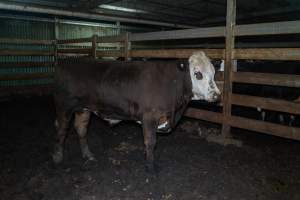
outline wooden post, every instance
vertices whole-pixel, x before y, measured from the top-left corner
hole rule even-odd
[[[97,59],[97,40],[98,36],[94,34],[92,37],[92,41],[91,56],[92,58]]]
[[[55,38],[54,47],[54,62],[55,66],[57,65],[58,55],[58,46],[57,42],[59,38],[57,37],[59,37],[59,33],[58,24],[59,23],[57,18],[55,18],[54,29],[54,40]]]
[[[129,59],[129,53],[131,46],[131,44],[129,40],[129,33],[127,32],[125,36],[124,45],[124,55],[125,61],[128,61]]]
[[[224,117],[223,121],[222,134],[225,138],[231,136],[230,132],[231,130],[229,123],[228,123],[231,116],[231,109],[232,103],[231,105],[232,83],[232,66],[234,65],[233,56],[234,43],[235,43],[234,29],[236,21],[236,0],[227,0],[227,7],[226,28],[226,43],[225,62],[224,79],[223,98],[224,102],[223,111],[223,117]]]

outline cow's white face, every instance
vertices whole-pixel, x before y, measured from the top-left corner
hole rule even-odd
[[[204,52],[200,51],[196,52],[195,51],[191,57],[190,55],[189,62],[190,73],[192,84],[193,100],[205,100],[211,102],[212,102],[216,101],[220,99],[220,91],[217,86],[214,80],[215,71],[214,67],[211,63],[209,58],[206,56]]]

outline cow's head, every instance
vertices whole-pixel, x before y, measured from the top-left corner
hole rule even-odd
[[[210,59],[206,56],[204,52],[200,51],[193,53],[191,57],[190,55],[189,62],[190,73],[192,84],[193,100],[205,100],[211,102],[218,101],[220,98],[220,91],[217,86],[214,80],[215,71],[214,67],[210,61]]]

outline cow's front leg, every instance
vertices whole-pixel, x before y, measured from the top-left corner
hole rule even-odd
[[[64,111],[60,111],[62,112],[57,112],[57,118],[55,122],[55,125],[57,130],[56,141],[54,147],[54,151],[52,156],[54,163],[59,164],[63,159],[64,143],[67,132],[68,124],[69,126],[69,119]]]
[[[80,145],[83,158],[90,160],[95,160],[94,155],[90,152],[87,141],[87,131],[90,118],[90,112],[86,110],[82,111],[75,114],[74,126],[79,136]]]
[[[154,163],[154,150],[156,143],[156,134],[157,122],[153,118],[150,114],[150,116],[146,114],[143,118],[143,129],[144,141],[146,157],[146,168],[149,172],[153,173],[155,172]]]

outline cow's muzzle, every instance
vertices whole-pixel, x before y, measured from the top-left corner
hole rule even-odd
[[[212,94],[210,99],[209,102],[220,102],[221,100],[221,94],[215,92],[215,93]]]

